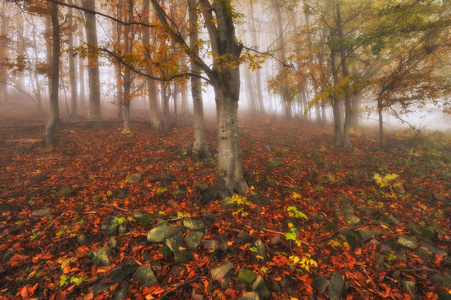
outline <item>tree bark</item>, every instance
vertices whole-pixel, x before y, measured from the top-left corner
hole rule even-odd
[[[340,40],[340,49],[341,63],[343,78],[344,79],[349,76],[349,72],[346,60],[346,50],[344,44],[344,37],[342,24],[341,17],[341,8],[339,3],[336,3],[337,25],[338,37]],[[343,144],[344,148],[351,148],[350,134],[351,122],[352,118],[351,97],[350,93],[346,90],[345,97],[345,112],[344,129]]]
[[[86,21],[86,34],[88,46],[88,61],[89,93],[88,119],[93,120],[100,121],[102,118],[101,112],[100,93],[99,63],[98,56],[97,32],[96,25],[96,19],[95,14],[88,12],[84,12],[85,17]],[[95,10],[95,0],[82,0],[82,4],[85,9]]]
[[[202,94],[202,83],[199,77],[192,76],[190,79],[191,81],[191,91],[193,102],[194,132],[194,139],[192,151],[192,158],[197,161],[199,161],[210,157],[210,151],[209,151],[206,139]],[[188,2],[190,31],[190,47],[195,55],[199,56],[198,25],[198,20],[196,8],[196,0],[189,0]],[[194,74],[200,74],[201,72],[199,66],[191,59],[191,72]]]
[[[342,137],[341,124],[341,119],[339,105],[339,100],[335,94],[334,94],[332,98],[333,113],[334,131],[334,135],[335,143],[337,146],[341,146],[343,141]],[[331,46],[331,53],[330,51],[331,61],[331,70],[332,68],[333,81],[334,85],[338,84],[338,72],[336,67],[336,63],[335,52]]]
[[[60,62],[59,58],[60,50],[60,27],[58,19],[58,5],[53,3],[51,5],[51,10],[52,38],[52,55],[51,68],[50,85],[49,120],[46,126],[45,131],[45,141],[46,145],[50,145],[55,143],[56,139],[56,135],[59,118],[58,96],[59,86],[59,68]]]
[[[379,120],[379,127],[380,143],[380,147],[383,149],[385,149],[386,144],[385,143],[384,131],[383,120],[383,106],[382,99],[378,99],[378,105],[377,105]]]
[[[3,65],[0,69],[0,104],[6,103],[7,95],[7,79],[8,81],[6,69]],[[7,19],[5,7],[5,3],[2,1],[0,8],[1,20],[0,18],[1,24],[1,35],[6,37],[7,33]],[[6,63],[7,48],[6,47],[6,39],[0,39],[0,64]]]
[[[85,93],[85,74],[83,61],[84,61],[80,56],[78,60],[79,70],[79,86],[80,90],[79,97],[79,101],[80,107],[86,108],[85,101],[86,100]],[[80,28],[78,38],[78,45],[80,46],[82,42],[83,34],[82,28]]]
[[[157,89],[156,82],[150,78],[146,78],[147,89],[147,93],[149,106],[149,117],[151,124],[152,128],[159,130],[163,129],[162,128],[162,123],[159,116],[159,111]],[[143,21],[146,25],[150,23],[150,0],[143,0]],[[143,40],[146,45],[150,45],[150,35],[149,28],[143,27]],[[146,69],[147,74],[152,74],[152,67],[149,65]],[[150,59],[150,51],[148,51],[148,59]]]
[[[75,67],[74,43],[73,28],[73,21],[72,8],[69,8],[68,17],[68,28],[69,26],[68,35],[68,48],[69,62],[69,73],[71,89],[71,103],[70,118],[77,118],[78,116],[77,90],[76,70]]]

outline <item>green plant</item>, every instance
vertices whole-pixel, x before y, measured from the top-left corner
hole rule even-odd
[[[121,134],[129,138],[133,137],[134,135],[134,133],[129,129],[122,129],[121,132]]]
[[[180,218],[188,218],[191,216],[187,213],[179,212],[177,212],[177,217]]]
[[[302,212],[298,210],[297,209],[295,206],[290,206],[288,207],[287,208],[288,214],[290,217],[301,218],[308,219],[308,217]]]
[[[34,233],[30,236],[31,241],[32,240],[34,240],[38,238],[38,237],[42,235],[43,234],[39,231],[38,231]]]
[[[161,195],[168,191],[168,189],[164,187],[158,187],[156,191],[157,195]]]
[[[291,240],[294,241],[297,246],[301,246],[301,240],[300,242],[297,238],[297,230],[292,223],[288,223],[289,229],[290,227],[290,233],[289,231],[286,235],[286,239],[287,241]]]
[[[264,259],[260,254],[259,256],[258,251],[256,247],[252,247],[248,249],[255,254],[257,259],[260,260],[264,260]]]
[[[381,188],[383,188],[388,187],[393,193],[393,188],[397,188],[399,190],[403,190],[402,186],[402,182],[399,179],[399,175],[392,173],[393,174],[388,174],[382,177],[380,174],[376,173],[373,177],[373,179],[377,185]]]

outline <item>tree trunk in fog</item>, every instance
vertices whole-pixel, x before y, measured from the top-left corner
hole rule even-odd
[[[194,132],[194,139],[192,151],[192,158],[197,161],[210,157],[210,152],[207,145],[206,139],[204,115],[203,109],[202,88],[202,83],[200,78],[192,76],[190,79],[191,81],[191,91],[193,102]],[[199,55],[198,34],[198,23],[196,7],[196,0],[188,0],[189,10],[190,40],[190,46],[193,52],[197,55]],[[200,74],[200,68],[195,62],[191,61],[191,72],[194,74]]]
[[[340,49],[341,63],[343,78],[349,77],[349,72],[346,60],[346,50],[344,44],[343,37],[344,39],[343,29],[341,19],[341,8],[339,3],[336,3],[337,25],[338,37],[341,41],[340,44]],[[343,145],[346,149],[351,147],[350,135],[351,121],[352,117],[351,100],[351,96],[349,92],[345,92],[345,113],[344,128]]]
[[[169,100],[167,88],[167,83],[162,81],[161,86],[161,96],[163,104],[163,132],[167,134],[170,130],[170,117]]]
[[[256,103],[258,107],[258,109],[261,113],[265,113],[265,109],[263,101],[263,91],[261,81],[261,71],[262,70],[258,69],[254,71],[255,75],[257,92],[256,99]],[[250,27],[253,47],[254,49],[258,49],[258,43],[257,36],[258,38],[258,33],[256,29],[254,16],[253,1],[254,0],[250,0]]]
[[[251,112],[255,112],[256,110],[256,102],[254,88],[252,79],[251,75],[251,71],[248,68],[244,67],[245,84],[246,88],[246,94],[249,105],[249,108]]]
[[[212,64],[214,72],[210,74],[210,78],[215,91],[215,96],[218,118],[218,161],[217,174],[214,185],[203,195],[204,202],[219,198],[224,198],[233,194],[245,192],[248,188],[243,176],[237,113],[240,90],[240,77],[239,60],[242,49],[242,45],[237,42],[233,21],[233,17],[227,2],[218,0],[214,0],[212,5],[215,12],[217,22],[215,27],[212,21],[212,15],[203,10],[203,12],[213,52],[217,54],[216,63]],[[223,60],[226,56],[227,63]]]
[[[7,79],[8,81],[6,69],[3,65],[0,69],[0,105],[7,101]],[[7,19],[5,7],[5,3],[2,1],[0,8],[0,13],[1,15],[0,19],[1,25],[1,36],[6,37],[7,35]],[[6,39],[0,39],[0,64],[6,63],[7,48],[6,47]]]
[[[189,113],[188,97],[188,93],[187,88],[188,82],[189,81],[185,80],[181,83],[180,87],[181,101],[180,109],[180,113],[184,115]],[[181,65],[184,66],[187,64],[187,60],[185,55],[184,54],[181,61]]]
[[[16,29],[16,34],[17,40],[15,45],[10,45],[14,47],[16,51],[15,55],[18,57],[23,57],[24,61],[27,59],[25,43],[24,32],[24,20],[21,18],[14,18],[8,20],[17,23],[12,25],[14,26],[12,27]],[[23,70],[17,70],[17,72],[15,72],[17,77],[13,78],[10,78],[15,80],[15,85],[18,89],[19,90],[25,90],[24,84],[25,80],[25,71]]]
[[[59,119],[58,94],[59,88],[59,68],[60,62],[59,58],[60,48],[60,27],[58,19],[58,5],[53,3],[51,5],[51,22],[53,31],[52,34],[52,59],[51,64],[50,87],[49,115],[49,120],[46,126],[45,131],[45,141],[46,145],[50,145],[55,143],[56,139],[57,125],[58,127]]]
[[[86,100],[85,93],[85,76],[84,71],[83,58],[79,57],[78,61],[79,73],[79,82],[80,88],[79,101],[80,107],[85,107],[85,98]],[[78,38],[78,45],[79,47],[82,43],[83,32],[81,26],[80,28]]]
[[[95,120],[100,121],[102,118],[101,112],[100,93],[99,63],[98,57],[96,19],[95,14],[87,12],[84,12],[85,17],[86,21],[86,35],[88,46],[88,66],[89,88],[90,93],[89,98],[88,114],[87,118],[90,120]],[[85,9],[91,10],[95,10],[95,0],[82,0],[82,4]]]
[[[70,118],[74,118],[78,117],[77,89],[76,71],[75,66],[75,57],[73,48],[74,46],[73,24],[72,8],[69,8],[68,17],[68,25],[69,29],[67,34],[68,34],[68,48],[69,62],[69,72],[71,88],[71,103]]]
[[[130,105],[132,98],[131,90],[132,84],[132,70],[126,67],[125,66],[124,75],[124,88],[122,100],[123,106],[123,116],[124,130],[130,130]],[[124,34],[125,56],[131,54],[133,50],[133,44],[132,46],[134,35],[132,26],[125,26]],[[134,17],[133,18],[134,0],[127,0],[126,10],[127,20],[129,23],[133,21]]]
[[[118,107],[116,118],[119,120],[123,120],[123,83],[122,76],[121,67],[120,63],[116,61],[114,64],[115,69],[116,89],[116,96],[115,103]]]
[[[357,93],[353,95],[352,100],[352,110],[351,127],[355,129],[357,129],[359,126],[360,108],[360,93]]]
[[[149,106],[149,117],[152,128],[159,130],[163,129],[162,128],[162,123],[159,117],[159,110],[157,90],[156,82],[150,78],[146,78],[148,100]],[[146,25],[150,23],[150,0],[143,0],[143,21]],[[143,27],[143,41],[145,45],[150,45],[150,35],[149,28]],[[152,67],[148,66],[146,69],[146,74],[152,74]],[[148,52],[148,59],[151,59],[150,52]]]
[[[339,100],[335,94],[334,94],[332,98],[333,114],[334,129],[335,143],[337,146],[341,146],[342,142],[341,119],[339,105]],[[338,76],[338,71],[336,66],[336,62],[335,51],[331,46],[331,53],[330,51],[331,61],[331,68],[333,77],[333,81],[334,85],[338,84],[339,81]]]
[[[327,100],[323,99],[321,101],[321,105],[322,119],[321,117],[322,121],[322,125],[323,127],[327,124],[326,107],[326,101]]]
[[[382,99],[379,98],[377,103],[378,103],[377,107],[378,111],[379,121],[379,127],[380,143],[380,147],[383,149],[385,149],[386,144],[385,143],[384,131],[383,120],[383,104]]]
[[[39,111],[42,112],[42,103],[41,86],[39,77],[39,73],[36,69],[36,67],[35,68],[30,74],[32,84],[34,91],[38,108]],[[33,60],[34,66],[38,65],[39,61],[37,44],[36,37],[37,33],[36,32],[36,26],[33,26],[32,32],[33,56]]]

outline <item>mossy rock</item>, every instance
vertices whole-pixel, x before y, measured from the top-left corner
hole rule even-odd
[[[237,281],[243,283],[247,285],[252,285],[252,284],[257,278],[257,274],[250,270],[246,268],[243,268],[239,270],[237,275],[235,279]]]
[[[344,237],[351,248],[357,248],[362,247],[362,243],[358,235],[354,232],[350,230],[346,229],[342,229],[341,231],[340,229],[340,234]]]
[[[157,250],[161,253],[162,253],[165,259],[171,258],[173,255],[173,253],[169,247],[165,246],[166,247],[161,247]]]

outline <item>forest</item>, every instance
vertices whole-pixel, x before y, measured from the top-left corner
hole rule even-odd
[[[337,299],[451,299],[451,6],[448,0],[122,0],[0,0],[0,233],[0,299]]]

